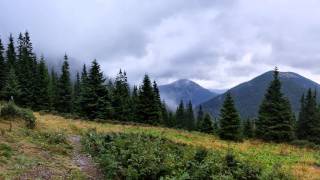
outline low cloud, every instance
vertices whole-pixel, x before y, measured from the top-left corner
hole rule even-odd
[[[320,22],[319,1],[313,0],[308,1],[292,0],[269,0],[264,2],[252,0],[200,1],[194,0],[187,1],[181,0],[157,0],[153,1],[143,0],[57,0],[53,1],[33,0],[0,0],[0,34],[2,39],[6,39],[10,32],[15,34],[26,30],[30,31],[36,52],[45,55],[54,65],[60,62],[65,52],[72,58],[75,67],[81,67],[82,63],[88,63],[94,59],[98,60],[107,76],[114,76],[120,68],[124,69],[128,72],[130,83],[135,84],[141,81],[144,74],[148,73],[161,84],[170,82],[177,79],[186,78],[194,80],[207,88],[216,88],[220,89],[229,88],[237,84],[250,79],[278,65],[282,71],[295,71],[316,81],[320,82],[320,72],[318,67],[320,56]]]

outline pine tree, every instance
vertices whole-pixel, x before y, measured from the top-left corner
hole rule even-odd
[[[176,127],[179,128],[183,128],[184,126],[185,117],[185,113],[184,102],[181,100],[179,105],[176,111]]]
[[[9,41],[6,53],[6,59],[8,67],[8,69],[14,69],[16,64],[16,53],[14,44],[14,40],[12,34],[10,34]]]
[[[105,79],[103,76],[103,74],[100,69],[100,66],[96,60],[95,59],[92,63],[88,77],[88,83],[87,81],[88,89],[86,96],[85,94],[87,104],[86,107],[86,116],[90,119],[106,119],[110,118],[111,102],[110,103],[109,93],[106,87],[105,83]]]
[[[80,92],[79,102],[79,106],[80,110],[79,115],[84,116],[82,117],[87,117],[90,112],[89,106],[88,106],[90,101],[91,102],[92,97],[90,94],[90,88],[88,82],[88,75],[86,66],[84,63],[81,75]]]
[[[20,86],[21,90],[21,93],[17,101],[19,105],[28,107],[32,107],[35,105],[34,100],[35,96],[37,95],[36,92],[37,81],[36,83],[37,74],[36,72],[37,66],[37,62],[33,52],[32,44],[29,35],[27,31],[24,35],[24,36],[20,33],[18,40],[18,59],[16,60],[11,60],[15,62],[12,62],[13,66],[15,66],[16,72]],[[11,49],[12,53],[10,54],[13,54],[13,52]]]
[[[200,129],[202,125],[203,121],[202,123],[204,117],[204,113],[202,107],[202,105],[200,105],[197,113],[197,122],[196,126],[199,131],[200,131]]]
[[[145,75],[143,80],[143,84],[141,86],[139,90],[139,94],[138,113],[139,121],[144,123],[151,124],[159,124],[161,119],[161,110],[156,100],[154,90],[151,83],[150,79],[148,75]]]
[[[50,108],[50,103],[49,84],[50,82],[48,70],[43,56],[42,55],[40,62],[38,66],[38,74],[37,79],[39,87],[38,92],[34,95],[38,96],[36,98],[37,106],[39,110],[49,110]]]
[[[126,72],[122,72],[122,70],[120,70],[115,80],[115,85],[113,93],[112,104],[112,106],[114,110],[114,118],[121,121],[129,121],[130,119],[130,111],[131,111],[129,106],[130,100],[130,93],[129,86],[127,80]]]
[[[184,126],[187,130],[194,130],[195,128],[195,119],[193,110],[193,106],[191,101],[190,100],[187,106],[186,115]]]
[[[198,129],[199,131],[204,133],[213,134],[215,132],[214,129],[213,122],[209,114],[207,112],[202,120],[201,118],[199,125],[199,129]]]
[[[254,136],[254,124],[252,120],[248,119],[246,119],[243,123],[243,133],[244,137],[249,138],[253,138]]]
[[[81,86],[80,75],[78,71],[76,74],[76,79],[74,83],[73,90],[73,112],[77,113],[78,115],[80,112],[80,98]]]
[[[131,96],[130,105],[131,109],[130,116],[130,120],[134,122],[138,122],[139,121],[138,118],[138,107],[139,99],[138,90],[137,86],[134,86],[133,89]]]
[[[161,104],[161,124],[166,125],[168,128],[170,123],[169,119],[169,116],[166,103],[164,100]]]
[[[1,92],[5,86],[6,84],[6,73],[7,75],[6,63],[4,57],[4,49],[1,39],[0,40],[0,94],[1,94]],[[0,100],[2,99],[1,95],[0,96]]]
[[[289,101],[285,98],[281,92],[281,83],[279,77],[279,73],[276,67],[274,73],[274,78],[266,92],[264,99],[260,107],[258,118],[259,118],[256,124],[257,125],[257,129],[256,133],[259,138],[270,141],[282,142],[286,142],[290,141],[294,138],[293,115],[290,105]]]
[[[59,78],[57,86],[58,98],[58,103],[56,108],[59,112],[64,113],[71,113],[72,111],[72,87],[70,78],[69,65],[68,61],[68,57],[66,54],[64,57],[64,60],[61,71],[61,75]]]
[[[230,92],[227,92],[223,105],[220,116],[221,116],[220,123],[220,130],[219,135],[221,139],[238,141],[241,140],[241,123],[239,115],[236,109]]]
[[[50,109],[52,111],[57,110],[56,108],[58,104],[58,76],[54,69],[52,68],[50,77],[49,86],[49,95],[50,101],[49,99]]]
[[[311,89],[309,89],[306,97],[302,96],[301,101],[301,108],[299,116],[299,120],[298,120],[296,133],[298,138],[303,140],[307,140],[315,143],[320,144],[320,136],[319,138],[320,130],[320,111],[318,105],[316,101],[317,97],[316,96],[316,92],[313,93]]]
[[[20,95],[20,90],[18,81],[16,76],[15,73],[14,69],[10,69],[6,82],[4,89],[3,87],[2,95],[5,99],[6,100],[13,100]]]

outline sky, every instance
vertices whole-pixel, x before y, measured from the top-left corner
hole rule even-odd
[[[320,83],[320,0],[266,0],[262,1],[252,0],[108,0],[0,0],[0,38],[5,42],[11,32],[16,38],[18,33],[28,30],[31,36],[35,51],[38,55],[43,54],[51,64],[61,64],[64,53],[68,54],[74,69],[80,68],[84,62],[88,64],[95,58],[99,62],[106,76],[114,77],[120,68],[126,70],[131,84],[137,84],[141,81],[144,74],[148,74],[160,84],[165,84],[178,79],[190,79],[209,89],[226,89],[253,78],[278,66],[281,71],[293,71]]]

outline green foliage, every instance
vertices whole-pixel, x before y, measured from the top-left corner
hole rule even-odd
[[[213,122],[210,115],[207,113],[206,113],[203,119],[199,119],[198,122],[199,120],[198,125],[198,131],[211,134],[216,133],[215,131]]]
[[[31,129],[32,129],[35,127],[36,123],[36,119],[32,111],[28,109],[20,108],[13,103],[14,102],[9,102],[0,107],[0,117],[7,119],[21,118],[22,119],[26,122],[26,126]]]
[[[250,119],[246,119],[243,123],[243,136],[246,138],[253,138],[254,136],[254,121]]]
[[[120,70],[116,78],[114,83],[115,85],[113,90],[112,99],[112,104],[114,112],[114,117],[116,120],[125,121],[129,121],[131,117],[130,106],[130,92],[129,85],[127,81],[127,79],[126,72],[123,72]],[[133,92],[136,93],[138,92]]]
[[[5,85],[6,81],[6,73],[7,71],[6,66],[6,62],[4,58],[4,49],[1,39],[0,40],[0,99],[2,99],[1,92]]]
[[[290,141],[294,138],[294,134],[293,121],[294,123],[293,114],[288,99],[284,98],[281,89],[281,83],[279,79],[279,73],[277,67],[274,72],[274,78],[266,92],[265,97],[260,107],[258,120],[256,124],[257,125],[257,129],[256,133],[259,138],[270,141],[282,142],[286,142]]]
[[[11,146],[8,145],[3,143],[0,143],[0,157],[1,157],[10,158],[13,154],[13,148],[12,150]],[[1,158],[0,159],[1,161]]]
[[[139,97],[137,109],[138,111],[137,113],[139,121],[143,123],[152,124],[159,124],[161,120],[161,108],[158,103],[157,97],[149,77],[148,75],[145,75],[141,86],[139,89],[138,97]]]
[[[176,114],[176,127],[179,128],[183,128],[185,117],[185,110],[184,103],[181,99],[179,106],[177,107]]]
[[[241,121],[238,113],[236,109],[235,110],[234,102],[230,93],[231,92],[228,92],[225,99],[221,112],[220,117],[221,115],[220,124],[220,129],[219,134],[220,138],[227,140],[232,140],[237,141],[241,140]]]
[[[207,149],[193,147],[175,143],[166,139],[144,134],[118,134],[114,133],[108,134],[98,134],[94,131],[89,131],[83,139],[83,143],[86,149],[97,161],[105,173],[107,179],[209,179],[213,178],[222,179],[258,179],[262,173],[260,168],[248,164],[237,160],[232,156],[233,165],[230,161],[230,158],[226,158],[218,152],[205,150]]]
[[[313,90],[309,89],[306,97],[302,96],[301,101],[301,110],[299,116],[299,118],[297,124],[297,128],[296,133],[298,138],[304,140],[305,140],[319,144],[320,144],[320,136],[319,138],[320,130],[320,110],[316,100],[317,98],[316,92],[312,92],[312,91]]]
[[[61,73],[62,73],[58,81],[57,86],[57,92],[58,96],[57,107],[56,107],[59,112],[64,113],[70,113],[72,110],[72,89],[70,77],[69,67],[68,58],[66,54],[64,57],[64,61],[62,66]]]
[[[1,93],[3,98],[6,100],[12,100],[20,96],[21,92],[19,84],[15,73],[14,69],[10,69],[5,85],[3,88]]]

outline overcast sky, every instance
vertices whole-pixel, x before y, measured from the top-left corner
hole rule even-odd
[[[320,0],[266,0],[262,1],[252,0],[109,0],[0,0],[0,37],[6,40],[10,32],[17,36],[18,32],[29,30],[35,51],[53,61],[60,62],[65,52],[70,56],[72,63],[80,65],[84,62],[91,62],[94,58],[98,60],[107,76],[114,76],[120,68],[126,69],[131,83],[138,83],[146,72],[161,84],[167,83],[182,78],[187,78],[195,81],[207,88],[214,88],[218,89],[229,88],[254,77],[277,66],[283,71],[293,71],[320,83]]]

